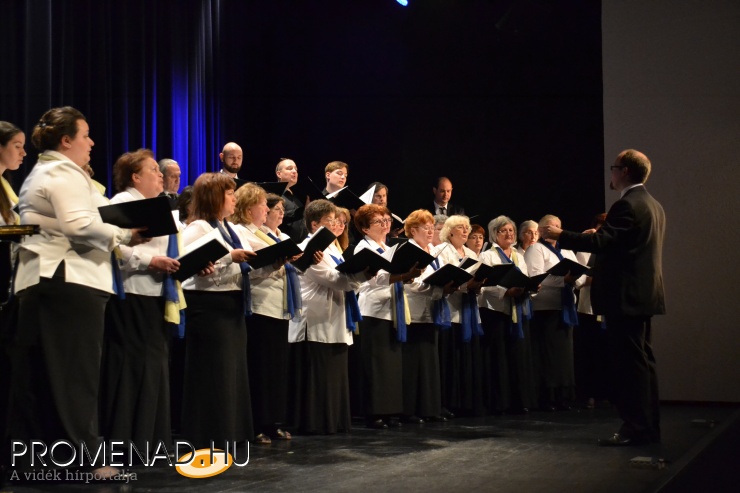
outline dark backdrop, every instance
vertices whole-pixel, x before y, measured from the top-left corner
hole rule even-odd
[[[390,186],[390,205],[399,216],[430,203],[433,178],[444,173],[454,181],[453,201],[462,204],[482,224],[502,212],[519,221],[552,212],[561,216],[566,226],[582,229],[604,206],[600,2],[581,0],[412,0],[406,9],[392,0],[290,0],[66,1],[2,1],[5,28],[0,30],[7,62],[0,81],[0,118],[15,122],[29,133],[40,115],[50,107],[71,103],[87,115],[96,144],[92,161],[99,180],[109,184],[109,167],[122,152],[144,146],[154,149],[158,158],[173,157],[184,165],[183,181],[191,183],[200,172],[218,169],[218,152],[225,141],[237,141],[246,152],[241,177],[258,181],[274,180],[274,167],[281,156],[297,160],[304,192],[317,196],[305,176],[323,186],[323,166],[333,159],[350,163],[349,187],[359,194],[375,179]],[[32,151],[15,179],[16,187],[35,160]]]

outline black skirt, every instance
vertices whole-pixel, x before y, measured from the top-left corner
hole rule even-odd
[[[306,380],[306,389],[304,405],[304,413],[302,421],[302,431],[309,433],[332,434],[339,432],[349,432],[351,428],[351,418],[349,394],[348,367],[347,363],[348,347],[345,343],[324,343],[308,341],[305,345],[308,360]]]
[[[397,415],[403,413],[402,384],[402,353],[401,344],[396,338],[396,331],[390,321],[367,316],[363,318],[361,329],[362,344],[361,351],[363,370],[365,413],[367,417],[382,415]]]
[[[269,434],[274,432],[277,424],[286,423],[289,361],[288,356],[289,347],[288,338],[288,320],[278,319],[256,314],[252,314],[247,320],[247,332],[249,341],[248,350],[248,361],[254,423],[258,432]]]
[[[187,304],[186,315],[186,355],[182,426],[183,438],[193,443],[196,448],[209,447],[211,439],[219,447],[225,442],[239,442],[254,438],[247,360],[247,335],[243,310],[243,300],[241,291],[214,292],[202,291],[185,291]]]
[[[575,382],[574,369],[572,328],[563,323],[560,309],[535,311],[531,323],[531,330],[535,377],[538,387],[540,404],[557,404],[569,401],[574,398],[574,388]]]
[[[101,430],[105,438],[111,440],[132,440],[141,450],[148,442],[152,447],[161,440],[168,446],[171,442],[170,406],[168,355],[168,331],[164,318],[164,298],[127,294],[125,300],[113,296],[107,306],[100,396],[101,408]]]
[[[441,400],[438,343],[438,330],[432,323],[415,323],[409,325],[407,329],[407,342],[402,345],[403,387],[403,413],[409,416],[414,415],[424,417],[437,416],[441,415]]]
[[[481,350],[481,359],[483,378],[484,403],[490,412],[500,413],[510,408],[510,395],[511,391],[508,355],[506,348],[508,329],[511,321],[510,316],[503,313],[484,308],[480,312],[484,335],[480,340]]]

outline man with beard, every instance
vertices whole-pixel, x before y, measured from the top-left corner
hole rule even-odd
[[[242,165],[243,157],[242,148],[237,144],[233,142],[229,142],[224,146],[222,151],[219,155],[222,165],[221,173],[226,174],[234,179],[238,179],[238,173]]]

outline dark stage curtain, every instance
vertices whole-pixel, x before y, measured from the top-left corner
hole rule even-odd
[[[143,147],[151,148],[158,159],[171,156],[181,164],[183,185],[191,182],[202,172],[217,169],[218,157],[214,150],[221,146],[218,89],[219,52],[218,40],[219,0],[139,1],[76,0],[64,1],[40,0],[2,1],[3,26],[0,32],[3,49],[9,59],[0,77],[1,119],[13,122],[25,131],[28,139],[38,118],[50,107],[69,105],[76,107],[87,117],[95,143],[91,163],[96,173],[95,178],[106,185],[110,196],[114,194],[110,169],[120,153]],[[27,148],[29,155],[14,181],[17,187],[35,162],[35,153],[29,141]]]

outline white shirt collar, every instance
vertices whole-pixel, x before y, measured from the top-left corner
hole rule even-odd
[[[630,190],[637,187],[644,186],[644,184],[640,183],[636,183],[638,184],[633,184],[623,189],[621,192],[620,198],[623,198],[626,193]]]

